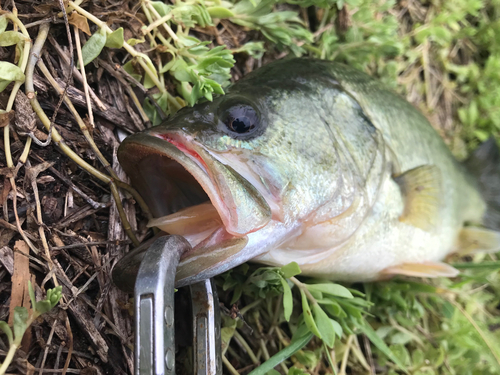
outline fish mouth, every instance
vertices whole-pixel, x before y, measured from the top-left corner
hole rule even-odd
[[[207,151],[190,137],[178,132],[154,130],[130,136],[123,141],[118,151],[118,158],[123,168],[131,180],[132,185],[136,188],[147,204],[154,218],[147,225],[159,228],[168,234],[177,234],[186,238],[194,249],[182,257],[191,266],[182,271],[184,278],[200,270],[201,265],[196,265],[196,260],[202,253],[213,252],[212,263],[221,262],[223,258],[233,255],[244,248],[248,241],[247,235],[264,227],[271,219],[271,211],[268,204],[258,191],[242,176],[226,165],[217,160]],[[206,267],[214,267],[214,264],[206,264]]]

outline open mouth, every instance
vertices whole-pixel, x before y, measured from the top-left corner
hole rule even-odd
[[[148,225],[158,227],[166,233],[183,235],[195,249],[201,245],[214,242],[214,237],[226,242],[231,237],[240,238],[263,227],[270,219],[270,211],[265,201],[246,180],[229,167],[217,161],[201,148],[196,148],[176,134],[159,134],[151,132],[133,135],[125,140],[120,147],[118,155],[121,164],[131,180],[132,184],[139,192],[155,217]]]

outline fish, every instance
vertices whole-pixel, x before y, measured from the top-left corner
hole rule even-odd
[[[272,62],[250,73],[229,87],[225,95],[182,109],[162,124],[125,138],[118,150],[118,159],[134,186],[145,200],[154,217],[147,225],[186,238],[193,248],[182,257],[176,277],[178,287],[212,277],[248,261],[274,266],[296,262],[304,275],[346,282],[363,282],[379,280],[399,275],[419,277],[457,276],[458,271],[443,261],[451,252],[500,251],[499,192],[492,185],[500,186],[500,156],[494,140],[488,141],[464,164],[456,160],[443,140],[422,113],[404,99],[367,74],[342,64],[308,58],[293,58]]]

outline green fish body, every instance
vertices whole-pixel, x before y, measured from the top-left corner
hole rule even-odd
[[[461,250],[465,246],[490,248],[496,246],[498,237],[485,230],[463,227],[470,224],[481,225],[487,209],[476,180],[451,154],[444,142],[422,114],[406,101],[365,74],[346,66],[330,62],[306,59],[292,59],[273,62],[251,73],[230,87],[225,95],[180,111],[164,124],[127,138],[120,147],[118,156],[123,167],[157,218],[150,223],[170,233],[184,235],[194,248],[181,263],[177,277],[180,286],[215,275],[248,260],[271,265],[283,265],[295,260],[304,274],[342,281],[370,281],[396,274],[419,276],[455,275],[457,270],[440,262],[451,252]],[[488,239],[477,242],[478,233]]]

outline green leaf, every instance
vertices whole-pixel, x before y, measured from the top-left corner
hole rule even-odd
[[[0,16],[0,33],[3,33],[6,29],[8,25],[8,21],[5,15],[1,15],[3,16]]]
[[[124,31],[122,27],[121,27],[109,34],[107,34],[105,46],[109,48],[121,48],[123,47],[124,39]]]
[[[98,57],[105,45],[106,41],[106,36],[104,31],[101,29],[92,35],[85,44],[82,49],[82,57],[84,65],[85,66],[91,62]]]
[[[334,348],[333,347],[335,340],[335,331],[331,320],[328,316],[318,304],[312,304],[312,310],[314,315],[314,319],[319,331],[321,332],[323,342],[330,348]]]
[[[236,285],[234,289],[233,296],[231,300],[230,304],[233,304],[237,302],[241,298],[243,291],[243,286],[241,285]]]
[[[304,371],[303,369],[298,368],[294,366],[290,368],[287,374],[288,375],[308,375],[309,373]]]
[[[233,67],[234,63],[223,58],[224,57],[218,56],[211,56],[206,58],[205,58],[198,64],[197,69],[200,70],[204,70],[206,69],[210,71],[214,68],[210,66],[215,64],[221,67],[225,68],[229,68]]]
[[[293,299],[291,289],[286,280],[282,278],[280,278],[281,283],[283,287],[283,296],[284,316],[287,322],[288,320],[289,322],[293,309]]]
[[[218,94],[224,95],[224,91],[222,88],[220,84],[213,80],[206,78],[205,80],[205,84],[210,86],[214,93]]]
[[[297,275],[301,273],[301,272],[300,268],[296,262],[292,262],[280,268],[280,269],[283,274],[283,275],[285,278],[289,278]]]
[[[176,61],[173,57],[171,61],[170,61],[166,64],[160,69],[159,73],[163,73],[167,72],[173,67],[176,62]]]
[[[36,299],[35,294],[33,289],[32,284],[30,280],[28,280],[28,290],[32,306],[32,308],[35,308],[36,303]]]
[[[319,331],[313,318],[313,316],[306,296],[303,290],[300,290],[301,294],[302,301],[303,315],[304,321],[311,332],[319,338],[321,339],[322,337],[321,333]]]
[[[391,344],[394,345],[399,345],[397,344],[405,345],[410,342],[413,338],[414,337],[405,332],[396,332],[395,334],[391,336],[390,341]]]
[[[371,342],[384,354],[402,370],[406,373],[409,373],[404,365],[399,359],[390,349],[381,338],[380,338],[369,324],[365,322],[357,325],[357,328],[368,337]]]
[[[178,85],[177,86],[177,90],[187,102],[190,106],[193,106],[196,101],[196,99],[193,94],[193,87],[187,82],[182,82]]]
[[[352,293],[346,288],[338,284],[330,283],[322,283],[320,284],[306,284],[307,289],[311,291],[315,291],[335,296],[339,297],[348,298],[353,298]]]
[[[225,353],[230,344],[231,340],[234,335],[234,333],[236,330],[236,322],[234,325],[226,327],[221,328],[221,354],[225,356]]]
[[[36,302],[34,310],[41,314],[45,313],[51,310],[52,306],[50,301],[46,300],[41,300],[43,301]]]
[[[4,91],[5,89],[12,81],[8,80],[4,80],[0,79],[0,93]]]
[[[320,300],[317,300],[318,304],[325,305],[324,309],[330,313],[333,316],[341,318],[348,316],[346,314],[338,302],[328,299],[324,299]]]
[[[140,82],[142,76],[136,72],[134,64],[135,61],[134,60],[130,60],[121,67],[124,69],[124,70],[138,81]]]
[[[15,341],[20,343],[25,332],[27,328],[28,312],[26,308],[24,307],[15,307],[14,312],[13,326]]]
[[[3,321],[0,321],[0,328],[6,335],[8,339],[9,345],[9,346],[12,345],[13,339],[13,334],[11,329],[7,323]]]
[[[135,38],[131,38],[127,40],[127,44],[129,44],[131,46],[135,46],[136,44],[140,44],[145,42],[145,39],[143,38],[139,39]]]
[[[410,366],[411,364],[411,357],[407,349],[404,345],[398,344],[396,345],[391,345],[390,349],[399,360],[402,363],[406,366]]]
[[[51,307],[54,307],[60,300],[62,296],[62,286],[60,285],[53,289],[52,290],[52,295],[51,295],[49,300],[51,304]]]
[[[343,330],[341,325],[336,321],[332,319],[330,319],[332,323],[334,330],[338,337],[341,338],[343,334]]]
[[[172,8],[164,3],[165,2],[159,1],[153,1],[149,3],[153,6],[153,7],[159,14],[162,18],[163,17],[169,13],[170,13],[171,9]]]
[[[222,19],[227,18],[234,17],[234,14],[228,9],[224,7],[220,6],[215,6],[207,8],[207,10],[209,14],[212,18],[217,18]]]
[[[306,335],[299,338],[295,341],[292,341],[289,346],[283,349],[261,365],[252,371],[251,371],[249,375],[263,375],[290,357],[298,351],[307,345],[313,336],[314,334],[310,333]]]
[[[21,41],[26,41],[27,39],[24,35],[16,31],[6,31],[2,33],[0,33],[0,46],[3,47],[15,45]]]
[[[141,54],[141,55],[140,59],[142,57],[146,63],[148,67],[155,76],[157,79],[158,77],[156,69],[156,68],[148,56],[146,55]],[[148,73],[145,74],[144,82],[144,86],[147,90],[155,86],[153,79],[152,80]]]
[[[260,41],[261,42],[249,42],[238,48],[233,50],[234,53],[246,53],[252,57],[259,59],[262,57],[265,51],[264,42]]]
[[[17,66],[9,62],[4,61],[0,61],[0,79],[7,81],[24,81],[25,77],[25,76],[22,70]]]

